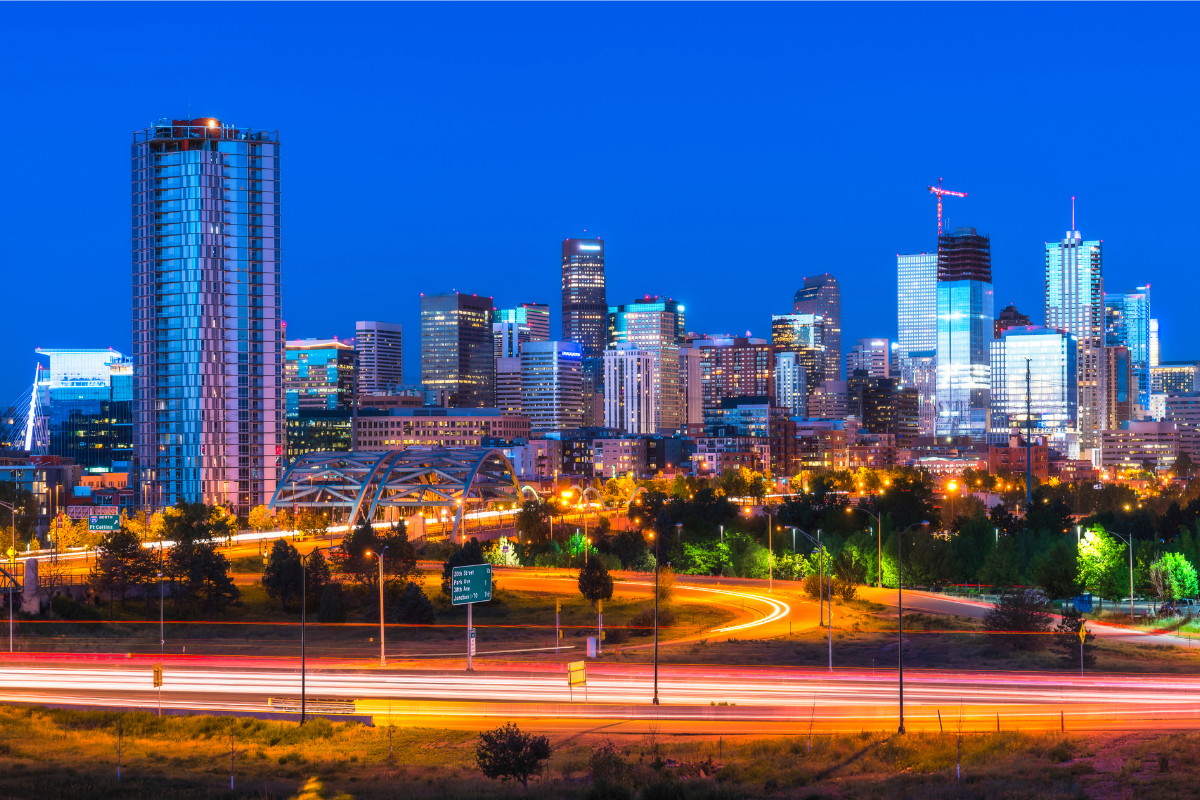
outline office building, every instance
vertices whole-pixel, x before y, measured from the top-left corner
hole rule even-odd
[[[679,348],[679,362],[681,409],[681,426],[703,424],[703,351],[697,347],[686,345]]]
[[[1186,452],[1194,462],[1200,462],[1200,392],[1189,392],[1165,396],[1163,421],[1175,423],[1179,441],[1178,449],[1182,452]]]
[[[991,279],[990,239],[969,227],[961,227],[939,236],[937,301],[938,311],[938,337],[936,351],[936,396],[937,412],[935,428],[937,436],[970,436],[977,444],[986,441],[990,386],[989,343],[993,340],[994,300]]]
[[[357,356],[357,370],[358,390],[360,394],[381,394],[394,391],[403,385],[402,356],[402,325],[378,321],[356,321],[354,345]]]
[[[310,452],[348,452],[352,450],[353,411],[347,408],[321,409],[306,408],[286,417],[287,432],[285,449],[286,463],[290,464],[303,455]],[[364,410],[359,413],[366,415],[381,413],[374,409]]]
[[[993,476],[1005,472],[1014,475],[1024,475],[1028,469],[1032,474],[1036,483],[1045,483],[1049,477],[1049,455],[1050,447],[1044,443],[1045,439],[1035,433],[1032,441],[1019,434],[1011,434],[1006,438],[990,444],[988,450],[988,470]]]
[[[181,501],[228,505],[241,516],[273,497],[281,471],[284,430],[283,349],[280,284],[280,143],[277,131],[232,126],[214,118],[163,120],[134,134],[131,148],[132,206],[134,482],[141,506],[153,509],[172,506]]]
[[[1007,442],[1013,430],[1035,437],[1043,437],[1051,447],[1067,458],[1079,458],[1077,342],[1071,334],[1038,326],[1009,327],[990,346],[991,370],[991,422],[989,442],[996,444]]]
[[[852,375],[855,370],[863,370],[870,376],[880,378],[890,378],[890,351],[888,339],[874,339],[859,339],[846,354],[845,358],[846,376]]]
[[[521,356],[522,414],[528,417],[533,435],[581,427],[582,423],[581,351],[578,342],[528,342],[522,347]]]
[[[604,243],[602,239],[566,239],[562,243],[562,340],[580,343],[584,358],[601,358],[606,346],[608,304],[606,298]]]
[[[621,343],[604,352],[604,426],[630,434],[651,434],[656,432],[655,411],[657,405],[655,395],[659,383],[655,378],[655,353],[632,344]]]
[[[485,440],[495,439],[508,442],[518,438],[528,439],[530,435],[530,419],[524,415],[507,415],[494,408],[422,408],[418,409],[395,409],[385,413],[371,412],[359,413],[358,422],[357,448],[361,451],[394,450],[429,447],[462,448],[486,446]]]
[[[768,466],[773,476],[791,476],[799,470],[798,451],[796,441],[796,422],[791,419],[787,409],[778,407],[770,396],[724,398],[718,408],[705,409],[705,435],[710,438],[743,437],[754,437],[765,445],[769,454]]]
[[[897,294],[898,316],[898,342],[901,359],[910,351],[932,350],[936,347],[937,331],[937,310],[936,295],[937,273],[937,253],[922,253],[918,254],[897,255],[898,290]]]
[[[1151,318],[1149,325],[1149,366],[1158,366],[1160,362],[1159,323],[1157,319]]]
[[[512,357],[496,358],[495,363],[495,406],[502,414],[513,415],[522,415],[522,381],[521,360],[519,356]]]
[[[926,351],[909,351],[901,363],[901,385],[916,390],[918,407],[919,436],[934,436],[936,431],[937,410],[936,395],[936,374],[937,366],[936,349]]]
[[[1122,424],[1121,429],[1102,431],[1102,467],[1114,473],[1121,471],[1140,471],[1147,465],[1152,469],[1168,469],[1173,465],[1179,451],[1179,433],[1175,423],[1167,421],[1130,421]]]
[[[689,344],[701,351],[701,380],[703,409],[718,407],[723,399],[727,397],[769,395],[774,391],[774,347],[760,338],[723,336],[715,337],[704,336],[689,338]]]
[[[1078,425],[1081,450],[1088,451],[1100,446],[1100,435],[1107,418],[1106,403],[1104,339],[1105,308],[1104,304],[1102,243],[1098,241],[1084,241],[1078,231],[1068,231],[1062,241],[1045,243],[1046,288],[1045,293],[1045,323],[1047,328],[1058,329],[1075,337],[1079,348],[1078,363]]]
[[[548,304],[538,303],[519,303],[513,311],[518,321],[522,321],[530,328],[531,341],[550,341],[550,312]]]
[[[846,381],[823,381],[809,394],[808,401],[807,414],[809,418],[840,420],[845,419],[849,412],[848,395],[848,386]]]
[[[804,278],[803,287],[795,293],[792,310],[796,314],[813,314],[822,316],[823,328],[823,342],[825,349],[824,380],[840,380],[842,367],[840,286],[832,275],[826,273],[821,275]]]
[[[1025,327],[1031,324],[1030,318],[1026,315],[1019,312],[1013,304],[1010,304],[999,312],[994,322],[993,333],[993,338],[997,339],[1001,338],[1003,331],[1013,327]]]
[[[832,356],[825,342],[824,337],[828,331],[824,318],[819,315],[805,313],[801,314],[772,315],[772,346],[775,352],[792,352],[798,354],[806,372],[806,386],[809,393],[821,382],[826,379],[829,372],[826,361]]]
[[[1137,381],[1136,400],[1139,405],[1147,406],[1150,389],[1149,375],[1151,342],[1150,285],[1146,284],[1128,292],[1104,293],[1105,323],[1104,337],[1106,346],[1123,346],[1127,348],[1134,375]]]
[[[1135,368],[1128,347],[1122,346],[1105,346],[1105,361],[1106,415],[1105,430],[1120,428],[1121,423],[1139,417],[1140,413],[1135,412],[1141,407],[1138,397]]]
[[[846,382],[847,392],[847,415],[857,418],[863,432],[880,435],[887,434],[907,442],[919,435],[919,417],[918,394],[916,388],[903,388],[897,379],[872,376],[860,369],[849,375]]]
[[[628,304],[608,307],[608,332],[609,350],[621,344],[631,344],[654,355],[655,407],[656,432],[673,432],[679,429],[683,420],[680,384],[679,349],[685,343],[684,306],[676,301],[648,296]]]
[[[491,298],[459,293],[421,294],[421,382],[428,389],[446,391],[451,408],[482,408],[491,406],[494,401],[494,361],[491,323],[492,311]]]
[[[519,357],[521,345],[531,340],[531,333],[528,325],[514,320],[507,320],[503,321],[493,321],[492,325],[493,345],[493,359]]]
[[[1200,362],[1192,361],[1165,361],[1149,368],[1150,378],[1150,391],[1154,394],[1177,394],[1195,391],[1198,387],[1197,374],[1200,370]]]
[[[522,303],[511,309],[497,309],[493,310],[492,325],[494,341],[494,358],[519,357],[519,345],[526,341],[549,341],[549,308],[546,304]]]
[[[604,479],[630,475],[639,476],[647,469],[648,461],[647,448],[648,440],[644,438],[602,438],[593,441],[593,454],[594,474]]]
[[[296,417],[301,409],[320,409],[351,408],[354,401],[355,363],[355,346],[335,339],[290,340],[285,343],[284,384],[287,417]]]
[[[46,446],[38,452],[74,461],[84,473],[127,473],[131,469],[133,454],[133,361],[113,349],[36,349],[37,354],[48,358],[48,368],[40,369],[36,390],[39,394],[37,406],[41,420],[34,421],[38,437]]]
[[[801,354],[796,352],[778,352],[776,356],[774,375],[775,379],[775,401],[777,405],[788,410],[789,415],[795,417],[807,417],[808,401],[808,370],[802,359]]]

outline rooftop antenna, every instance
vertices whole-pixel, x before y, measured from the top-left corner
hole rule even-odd
[[[1075,196],[1071,196],[1072,206],[1072,231],[1076,231],[1075,224]]]

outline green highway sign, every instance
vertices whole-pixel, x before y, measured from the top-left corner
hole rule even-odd
[[[119,515],[90,515],[88,529],[92,532],[113,532],[119,530],[120,526],[120,519]]]
[[[451,592],[453,605],[457,605],[491,601],[492,596],[492,569],[490,564],[452,567],[452,579]]]

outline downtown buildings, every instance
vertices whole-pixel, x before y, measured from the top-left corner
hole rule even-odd
[[[459,293],[421,295],[421,381],[426,389],[445,393],[449,405],[458,408],[482,408],[492,406],[495,400],[491,298]]]
[[[680,386],[680,348],[685,342],[685,307],[677,301],[647,295],[628,304],[608,307],[608,349],[612,350],[621,345],[628,344],[653,355],[652,380],[654,384],[655,432],[671,433],[679,429],[683,420],[683,397]]]
[[[358,394],[383,394],[396,390],[403,385],[402,354],[402,325],[376,321],[357,321],[355,325],[355,340],[357,383]]]
[[[241,515],[271,498],[282,470],[284,438],[283,331],[280,305],[280,196],[281,146],[277,132],[234,126],[214,118],[163,120],[134,134],[131,147],[133,330],[133,480],[141,507],[162,508],[183,501],[226,505]]]
[[[978,444],[986,441],[990,391],[989,345],[993,338],[993,300],[990,239],[969,227],[961,227],[939,236],[937,284],[936,407],[936,436],[966,436]]]
[[[841,380],[842,357],[841,340],[841,294],[839,282],[831,275],[827,273],[821,275],[803,278],[803,287],[796,292],[793,302],[793,314],[812,314],[821,316],[824,325],[823,340],[825,351],[824,380]]]

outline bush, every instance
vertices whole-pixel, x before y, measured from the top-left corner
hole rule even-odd
[[[1083,621],[1081,613],[1073,607],[1064,611],[1060,623],[1054,627],[1055,635],[1051,639],[1052,648],[1058,653],[1065,668],[1076,670],[1080,670],[1080,657],[1082,652],[1085,667],[1091,667],[1095,665],[1094,641],[1095,635],[1089,632],[1085,634],[1086,641],[1081,648],[1079,631]]]
[[[550,758],[551,748],[547,737],[524,734],[511,722],[502,727],[480,734],[476,750],[477,762],[484,775],[493,779],[520,781],[527,790],[529,776],[540,771],[542,764]]]
[[[414,582],[409,582],[401,595],[394,605],[394,616],[399,622],[411,624],[433,624],[436,620],[436,615],[432,604],[419,585]]]
[[[327,623],[341,623],[346,621],[347,613],[347,604],[342,585],[338,583],[328,583],[322,593],[317,618],[318,622]]]
[[[1035,634],[1048,631],[1052,619],[1048,599],[1039,589],[1026,589],[1025,590],[1003,595],[985,615],[983,619],[984,630],[1000,632],[1025,632],[999,636],[1003,642],[1018,650],[1040,650],[1045,644],[1044,638]]]
[[[657,593],[660,604],[669,601],[673,596],[676,583],[676,577],[674,571],[669,567],[660,567],[658,571],[657,586]]]
[[[578,579],[579,592],[595,606],[596,601],[610,599],[613,593],[613,580],[603,562],[595,558],[589,558],[586,564],[580,571]]]
[[[815,600],[824,599],[829,600],[829,588],[827,584],[827,578],[822,577],[817,571],[809,574],[803,579],[803,591]]]
[[[627,781],[630,769],[628,763],[612,742],[606,741],[593,749],[589,764],[593,783],[598,787],[608,785],[618,785],[623,784]]]
[[[649,635],[653,634],[654,618],[654,605],[646,605],[629,621],[629,626],[638,630],[630,631],[636,635]],[[663,626],[671,626],[675,620],[674,612],[668,607],[660,605],[658,612],[658,625]]]
[[[84,604],[74,600],[70,595],[61,594],[51,597],[51,609],[57,618],[65,620],[98,620],[102,618],[101,614],[92,604]]]

